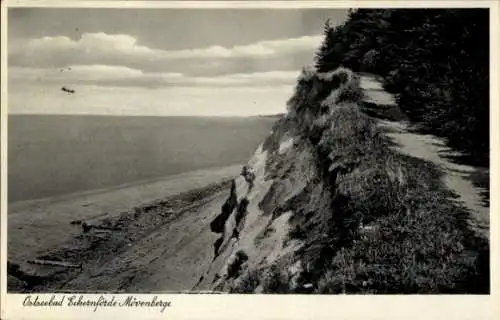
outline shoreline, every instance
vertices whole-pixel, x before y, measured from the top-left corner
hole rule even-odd
[[[218,171],[224,171],[234,167],[238,174],[243,164],[234,164],[236,165],[210,167],[187,171],[159,177],[139,180],[106,187],[85,190],[63,194],[57,194],[52,196],[30,199],[18,200],[7,203],[8,211],[12,210],[17,211],[24,208],[39,205],[47,205],[52,203],[70,200],[92,196],[105,193],[110,193],[124,189],[156,184],[163,184],[168,180],[177,180],[195,174],[203,175],[203,173]]]

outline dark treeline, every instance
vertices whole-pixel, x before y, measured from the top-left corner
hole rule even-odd
[[[361,9],[350,11],[349,16],[344,24],[332,27],[328,21],[325,26],[325,39],[317,54],[316,61],[318,70],[322,72],[333,70],[341,65],[356,71],[373,73],[383,77],[385,89],[396,95],[398,103],[409,119],[420,124],[422,130],[447,138],[450,146],[464,152],[478,164],[488,165],[489,159],[489,9]]]

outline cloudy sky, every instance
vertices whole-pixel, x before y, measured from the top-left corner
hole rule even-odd
[[[146,115],[241,115],[270,114],[284,111],[286,101],[290,95],[300,68],[311,62],[315,51],[321,43],[323,24],[328,17],[335,23],[342,23],[348,10],[336,9],[241,10],[229,9],[94,9],[10,8],[8,14],[8,37],[9,113]],[[60,90],[62,86],[76,90],[73,95]]]

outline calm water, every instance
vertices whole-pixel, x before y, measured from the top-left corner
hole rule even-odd
[[[215,166],[222,166],[246,162],[270,130],[274,119],[264,118],[140,117],[29,115],[10,115],[9,119],[8,152],[8,202],[46,197],[112,186],[160,177],[182,172]]]

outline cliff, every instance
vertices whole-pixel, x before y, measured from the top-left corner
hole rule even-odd
[[[439,171],[429,163],[395,153],[390,147],[391,143],[368,116],[361,111],[363,98],[359,78],[349,70],[340,68],[332,72],[322,73],[310,68],[302,70],[294,94],[288,102],[288,113],[276,122],[272,131],[255,153],[239,177],[233,180],[231,190],[219,214],[211,223],[211,230],[221,236],[213,243],[213,260],[192,290],[210,290],[245,293],[345,293],[354,292],[377,293],[403,293],[472,292],[488,290],[487,247],[485,240],[476,236],[465,223],[468,212],[452,201],[453,195],[441,184]]]

